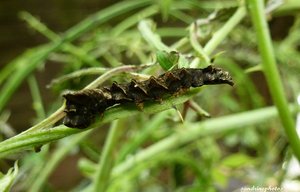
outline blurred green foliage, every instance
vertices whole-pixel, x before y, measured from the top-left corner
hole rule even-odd
[[[63,174],[57,167],[69,156],[77,156],[77,167],[71,168],[80,170],[80,177],[68,187],[68,191],[137,191],[232,191],[246,185],[267,186],[271,185],[280,186],[286,171],[281,167],[290,157],[287,139],[282,131],[274,108],[266,108],[272,103],[263,74],[254,30],[248,17],[244,18],[246,12],[241,1],[230,0],[226,1],[169,0],[165,1],[135,0],[124,0],[92,15],[62,34],[57,34],[29,13],[24,12],[19,15],[33,28],[49,39],[49,43],[29,50],[17,58],[0,71],[1,94],[0,99],[0,111],[4,110],[8,101],[22,82],[27,79],[31,90],[36,117],[42,123],[34,125],[31,130],[1,143],[2,157],[7,157],[9,153],[14,158],[19,158],[19,178],[14,185],[15,191],[57,191],[61,189],[49,182],[49,177],[55,172]],[[156,110],[164,112],[148,114],[152,105],[159,109],[159,104],[150,103],[144,112],[130,112],[137,109],[131,106],[120,107],[108,114],[104,125],[99,123],[89,130],[71,130],[63,126],[46,129],[62,117],[62,107],[56,112],[43,106],[42,99],[33,72],[49,61],[54,61],[62,64],[63,68],[60,75],[50,88],[58,95],[53,105],[61,100],[59,94],[67,89],[81,89],[91,84],[97,77],[116,69],[109,78],[103,78],[108,85],[113,81],[127,81],[131,78],[142,78],[158,74],[173,67],[204,66],[213,61],[213,64],[229,70],[234,79],[235,84],[234,88],[227,86],[207,86],[183,96],[176,108],[185,116],[182,124],[176,110],[163,108]],[[294,21],[286,35],[273,42],[276,57],[288,100],[294,103],[300,91],[299,79],[300,69],[300,24],[299,7],[291,1],[270,12],[268,16],[273,19],[287,15],[292,15]],[[18,157],[11,154],[43,145],[39,153],[31,152]],[[212,118],[208,120],[203,113],[190,106],[192,101],[201,109],[209,112]],[[129,72],[123,69],[122,65],[135,65]],[[107,130],[108,122],[119,117],[127,117],[114,121]],[[137,68],[143,64],[153,64],[145,69]],[[71,173],[64,176],[66,180],[74,175]],[[60,138],[57,142],[48,143]],[[1,124],[5,124],[1,117]]]

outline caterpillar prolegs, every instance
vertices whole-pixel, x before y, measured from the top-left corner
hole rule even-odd
[[[232,78],[228,72],[216,67],[209,66],[209,67],[203,69],[193,68],[184,68],[171,70],[157,77],[151,76],[149,79],[142,81],[131,80],[131,82],[121,84],[114,82],[111,86],[94,89],[85,89],[80,91],[70,92],[63,95],[66,100],[66,106],[64,111],[66,115],[63,121],[64,125],[73,128],[86,128],[93,122],[96,116],[103,114],[106,109],[114,105],[132,102],[136,104],[140,108],[142,108],[144,102],[151,100],[161,101],[163,95],[169,94],[170,95],[176,95],[185,91],[192,87],[199,87],[203,85],[218,84],[226,84],[233,85]]]

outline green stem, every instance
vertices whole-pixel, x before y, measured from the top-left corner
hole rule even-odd
[[[154,33],[151,28],[151,24],[154,24],[149,20],[143,20],[139,23],[138,28],[142,35],[145,40],[151,45],[158,50],[164,50],[168,52],[172,51],[170,49],[170,48],[161,41],[160,36]]]
[[[62,42],[54,42],[54,43],[36,48],[30,50],[23,54],[24,58],[22,56],[11,63],[15,65],[16,71],[11,72],[15,75],[10,76],[10,77],[3,86],[1,90],[0,99],[0,113],[4,108],[11,96],[18,87],[29,74],[36,68],[38,64],[45,60],[51,52],[55,51],[61,46]],[[26,55],[28,57],[25,59]]]
[[[210,55],[216,48],[216,47],[220,45],[221,43],[228,35],[239,23],[245,16],[246,14],[246,10],[244,6],[241,6],[234,14],[226,23],[222,28],[215,33],[214,34],[211,40],[205,45],[204,50],[206,53]]]
[[[246,14],[246,10],[244,6],[241,6],[234,14],[224,25],[221,29],[214,33],[212,38],[210,40],[204,47],[204,52],[208,55],[212,54],[212,53],[216,48],[220,44],[244,17]],[[197,59],[194,59],[190,66],[192,67],[196,67],[199,66],[200,61],[199,58],[195,58]]]
[[[115,163],[119,163],[123,161],[124,161],[129,154],[131,154],[135,153],[140,146],[158,129],[160,129],[162,125],[170,114],[173,114],[169,112],[175,112],[168,110],[170,111],[165,111],[155,115],[156,116],[151,117],[151,122],[147,123],[145,126],[141,127],[141,130],[135,136],[130,138],[130,142],[129,142],[122,146],[118,153],[117,162]]]
[[[62,84],[63,83],[66,81],[77,78],[87,75],[100,75],[109,70],[108,68],[100,67],[89,67],[91,68],[80,69],[71,73],[64,75],[61,76],[51,81],[49,85],[47,85],[47,87],[51,87]]]
[[[192,23],[189,30],[189,37],[190,43],[194,50],[195,50],[196,54],[200,60],[204,61],[205,62],[205,66],[202,67],[208,67],[206,66],[210,65],[210,60],[208,56],[205,52],[203,48],[199,42],[198,43],[197,32],[197,27],[195,23]]]
[[[74,148],[77,144],[89,135],[92,131],[93,130],[90,130],[85,132],[72,136],[74,137],[68,138],[69,142],[65,145],[62,146],[55,151],[45,165],[40,171],[34,182],[32,183],[30,189],[27,191],[35,192],[43,191],[41,190],[45,182],[46,182],[50,175],[53,171],[58,165],[61,161],[62,159],[68,155],[70,150]]]
[[[36,112],[37,116],[39,120],[44,119],[46,116],[44,108],[38,85],[36,78],[32,75],[30,77],[29,75],[28,81],[32,97],[33,101],[33,107]]]
[[[85,87],[85,89],[92,89],[97,87],[105,81],[111,77],[119,73],[125,72],[127,71],[131,71],[133,70],[145,68],[150,66],[154,64],[149,63],[151,64],[138,65],[140,66],[132,65],[123,65],[118,67],[112,68],[113,69],[107,71],[102,75]]]
[[[185,144],[190,143],[200,138],[218,134],[233,130],[242,129],[246,127],[251,125],[260,124],[277,116],[278,114],[275,107],[268,107],[259,109],[226,116],[207,120],[202,122],[194,123],[187,123],[180,125],[176,128],[177,132],[170,136],[162,140],[143,150],[139,153],[128,159],[114,168],[112,173],[112,177],[120,176],[133,167],[139,164],[148,160],[152,159],[163,152],[167,152]],[[292,106],[291,110],[294,114],[298,110],[297,106]]]
[[[52,41],[56,41],[60,39],[60,36],[55,33],[49,29],[48,30],[47,26],[42,23],[37,19],[27,12],[21,12],[20,14],[21,18],[25,20],[30,26],[39,32]],[[66,51],[70,52],[71,54],[76,56],[83,61],[90,64],[92,66],[99,66],[100,64],[97,60],[89,55],[85,50],[75,46],[70,43],[66,42],[62,47],[63,50]]]
[[[105,192],[108,185],[110,178],[111,171],[114,163],[113,152],[117,145],[121,130],[122,130],[120,126],[123,124],[118,120],[116,120],[111,124],[111,128],[109,129],[109,133],[105,143],[103,151],[99,162],[98,165],[94,179],[94,191]]]
[[[116,37],[118,36],[127,29],[133,26],[137,23],[145,18],[149,17],[157,13],[159,10],[158,6],[155,4],[151,6],[146,8],[131,16],[127,18],[112,29],[111,34]]]
[[[258,47],[261,54],[263,68],[271,94],[273,100],[276,106],[286,134],[290,143],[290,145],[296,157],[300,160],[300,141],[297,133],[295,128],[295,124],[291,114],[288,108],[288,104],[284,94],[285,93],[276,64],[272,43],[265,16],[264,10],[264,6],[263,1],[259,0],[249,0],[247,1],[252,19],[256,32]]]

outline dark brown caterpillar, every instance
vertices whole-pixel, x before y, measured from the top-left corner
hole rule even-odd
[[[141,110],[145,101],[154,100],[161,101],[163,95],[169,94],[170,95],[175,95],[183,92],[192,87],[199,87],[203,85],[216,84],[226,84],[233,85],[232,79],[229,73],[219,68],[210,66],[204,69],[186,68],[177,69],[169,71],[157,77],[151,76],[148,80],[142,81],[131,80],[129,83],[119,84],[115,82],[109,87],[104,87],[97,89],[87,89],[69,93],[62,95],[66,100],[66,107],[64,111],[66,115],[63,122],[66,126],[74,128],[87,128],[94,120],[96,115],[102,115],[107,108],[116,104],[120,104],[128,102],[134,102]]]

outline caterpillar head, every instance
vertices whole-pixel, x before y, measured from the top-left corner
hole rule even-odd
[[[225,71],[220,68],[216,68],[211,66],[206,67],[208,68],[203,69],[203,83],[206,84],[228,84],[232,86],[234,85],[231,75],[230,76],[229,72]]]

